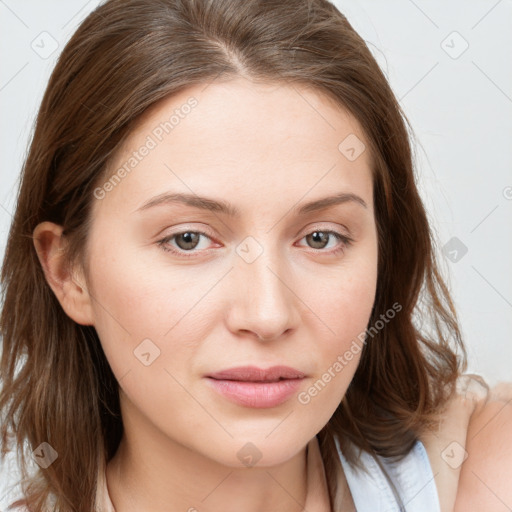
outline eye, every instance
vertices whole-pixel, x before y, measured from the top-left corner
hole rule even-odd
[[[353,239],[336,231],[330,230],[324,230],[318,229],[311,232],[304,237],[308,244],[312,244],[312,248],[320,251],[321,252],[335,254],[345,249],[353,243]],[[340,242],[337,248],[336,245],[333,250],[323,250],[333,238],[339,242]]]
[[[189,230],[173,234],[158,241],[158,245],[165,251],[181,255],[187,257],[192,256],[184,253],[191,252],[198,247],[201,236],[211,240],[209,235],[200,231],[193,231]],[[178,248],[173,247],[170,243],[174,239]]]

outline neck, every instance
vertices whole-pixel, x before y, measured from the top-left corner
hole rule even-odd
[[[123,417],[124,427],[123,437],[115,455],[108,465],[106,474],[109,494],[116,512],[128,512],[144,510],[155,512],[174,510],[192,512],[211,512],[221,510],[225,512],[257,512],[263,510],[270,512],[303,512],[306,501],[307,480],[306,447],[284,463],[270,467],[246,467],[242,468],[228,467],[170,439],[161,432],[151,428],[141,417],[130,416],[127,421]]]

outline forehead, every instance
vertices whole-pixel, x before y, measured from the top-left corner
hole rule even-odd
[[[309,189],[320,187],[324,191],[332,187],[356,189],[369,200],[371,196],[371,160],[367,141],[357,120],[348,112],[323,93],[303,85],[278,83],[256,84],[241,77],[227,81],[197,85],[160,100],[145,112],[111,162],[109,168],[111,174],[124,167],[123,178],[108,195],[107,199],[136,207],[138,202],[151,193],[161,193],[166,188],[177,188],[187,192],[205,192],[223,194],[249,188],[256,193],[267,194],[269,190],[280,190],[298,199]]]

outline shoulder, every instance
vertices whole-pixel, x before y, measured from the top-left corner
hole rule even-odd
[[[512,382],[499,384],[491,389],[487,397],[478,401],[475,409],[470,418],[466,436],[465,459],[461,467],[454,512],[473,510],[498,512],[502,510],[507,511],[512,509],[512,436]]]
[[[420,439],[425,447],[428,456],[437,490],[439,501],[439,509],[443,512],[454,512],[461,470],[466,458],[466,445],[468,429],[472,417],[481,402],[487,395],[487,388],[485,382],[474,376],[464,375],[459,377],[456,390],[439,414],[439,421],[436,428],[428,430],[421,435]]]

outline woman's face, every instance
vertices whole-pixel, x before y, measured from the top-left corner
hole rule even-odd
[[[153,106],[112,161],[113,178],[96,188],[93,209],[93,222],[88,245],[92,321],[120,387],[123,420],[129,431],[145,432],[170,447],[176,443],[227,466],[274,465],[289,459],[323,428],[342,399],[358,365],[363,337],[374,302],[377,276],[377,236],[374,215],[369,151],[363,148],[364,135],[356,120],[322,95],[300,86],[257,85],[242,79],[192,87]],[[234,383],[228,378],[215,380],[207,375],[236,367],[251,366],[266,369],[282,364],[300,371],[305,377],[270,383]],[[235,379],[252,379],[251,375],[242,373]]]

